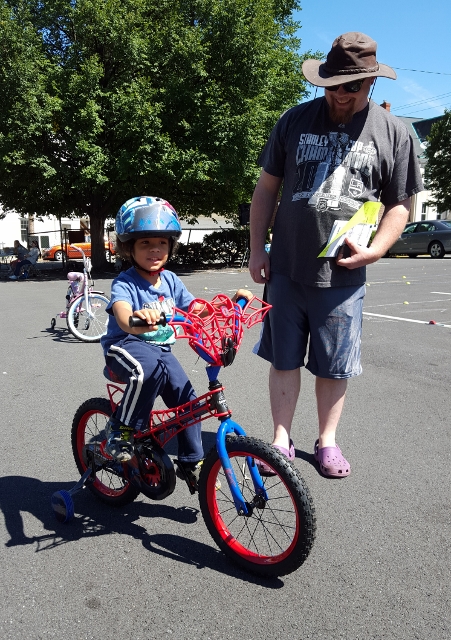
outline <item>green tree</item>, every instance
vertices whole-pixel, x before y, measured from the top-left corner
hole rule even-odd
[[[270,129],[282,111],[295,104],[307,93],[301,71],[302,59],[291,11],[299,7],[297,0],[44,0],[0,0],[0,89],[3,101],[0,116],[0,201],[6,211],[14,209],[21,213],[90,216],[94,268],[104,260],[103,231],[106,217],[112,216],[124,201],[134,195],[148,194],[166,197],[187,220],[217,212],[233,217],[240,202],[249,201],[258,173],[256,160]]]
[[[437,208],[437,210],[442,212],[451,210],[451,111],[446,110],[443,118],[433,124],[428,140],[428,145],[425,152],[427,160],[425,172],[425,185],[432,193],[432,197],[431,201]]]

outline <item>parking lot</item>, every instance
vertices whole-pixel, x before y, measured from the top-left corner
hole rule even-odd
[[[50,497],[56,489],[70,489],[79,477],[71,454],[70,431],[73,414],[85,399],[106,395],[101,347],[73,340],[61,319],[52,333],[49,320],[65,306],[66,281],[48,278],[20,282],[0,281],[1,309],[0,315],[2,424],[3,442],[0,473],[0,562],[3,584],[0,600],[0,637],[9,640],[36,640],[68,637],[78,640],[176,638],[180,640],[283,638],[326,640],[444,640],[451,636],[450,500],[451,258],[384,259],[369,267],[362,342],[363,375],[351,381],[337,440],[353,469],[349,479],[333,480],[321,477],[313,463],[313,445],[317,435],[313,377],[305,371],[292,435],[297,451],[296,464],[310,489],[316,509],[317,535],[311,555],[298,571],[281,579],[261,580],[231,565],[216,548],[201,518],[197,501],[180,482],[172,496],[159,503],[140,496],[133,504],[118,510],[106,507],[85,490],[75,496],[75,519],[67,525],[56,523],[50,508]],[[267,387],[268,365],[250,352],[259,335],[259,326],[248,331],[234,365],[220,374],[234,418],[254,437],[271,440],[271,424]],[[262,286],[253,284],[246,268],[181,274],[182,279],[195,296],[210,299],[217,292],[231,293],[243,286],[261,296]],[[184,343],[176,345],[177,353],[199,394],[207,390],[203,363]],[[204,423],[204,448],[213,446],[216,423],[212,420]],[[98,279],[95,286],[109,293],[110,278]]]

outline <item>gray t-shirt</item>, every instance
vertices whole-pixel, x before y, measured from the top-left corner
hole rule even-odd
[[[321,287],[359,285],[365,282],[366,268],[351,270],[336,265],[335,258],[317,258],[318,254],[325,248],[335,220],[349,220],[366,201],[381,201],[385,206],[395,204],[422,190],[423,186],[419,167],[408,130],[402,122],[372,101],[346,125],[337,125],[329,119],[327,101],[322,97],[295,107],[284,113],[274,128],[259,160],[265,172],[284,179],[282,198],[276,215],[271,248],[271,269],[303,284]]]

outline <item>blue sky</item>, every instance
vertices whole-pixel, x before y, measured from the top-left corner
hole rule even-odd
[[[342,2],[338,0],[301,0],[302,10],[293,16],[302,24],[299,33],[302,53],[308,50],[328,52],[334,39],[340,34],[350,31],[361,31],[372,37],[378,43],[377,60],[394,68],[399,78],[395,81],[382,78],[378,78],[372,98],[379,104],[385,100],[391,103],[391,110],[395,115],[430,118],[443,114],[445,107],[451,110],[451,0],[430,0],[423,2],[412,0],[378,0],[366,3]],[[443,74],[425,73],[418,71],[431,71]],[[319,96],[324,89],[318,89]],[[417,71],[408,71],[402,69],[412,69]]]

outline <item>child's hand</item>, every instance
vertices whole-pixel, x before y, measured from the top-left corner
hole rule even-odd
[[[159,327],[155,324],[160,320],[161,312],[154,309],[145,308],[137,311],[134,311],[132,315],[140,318],[144,320],[148,323],[148,327],[143,327],[140,332],[157,331]]]
[[[252,299],[254,296],[249,290],[243,289],[239,289],[235,294],[232,299],[233,302],[235,302],[240,298],[244,298],[248,300],[248,301]]]

